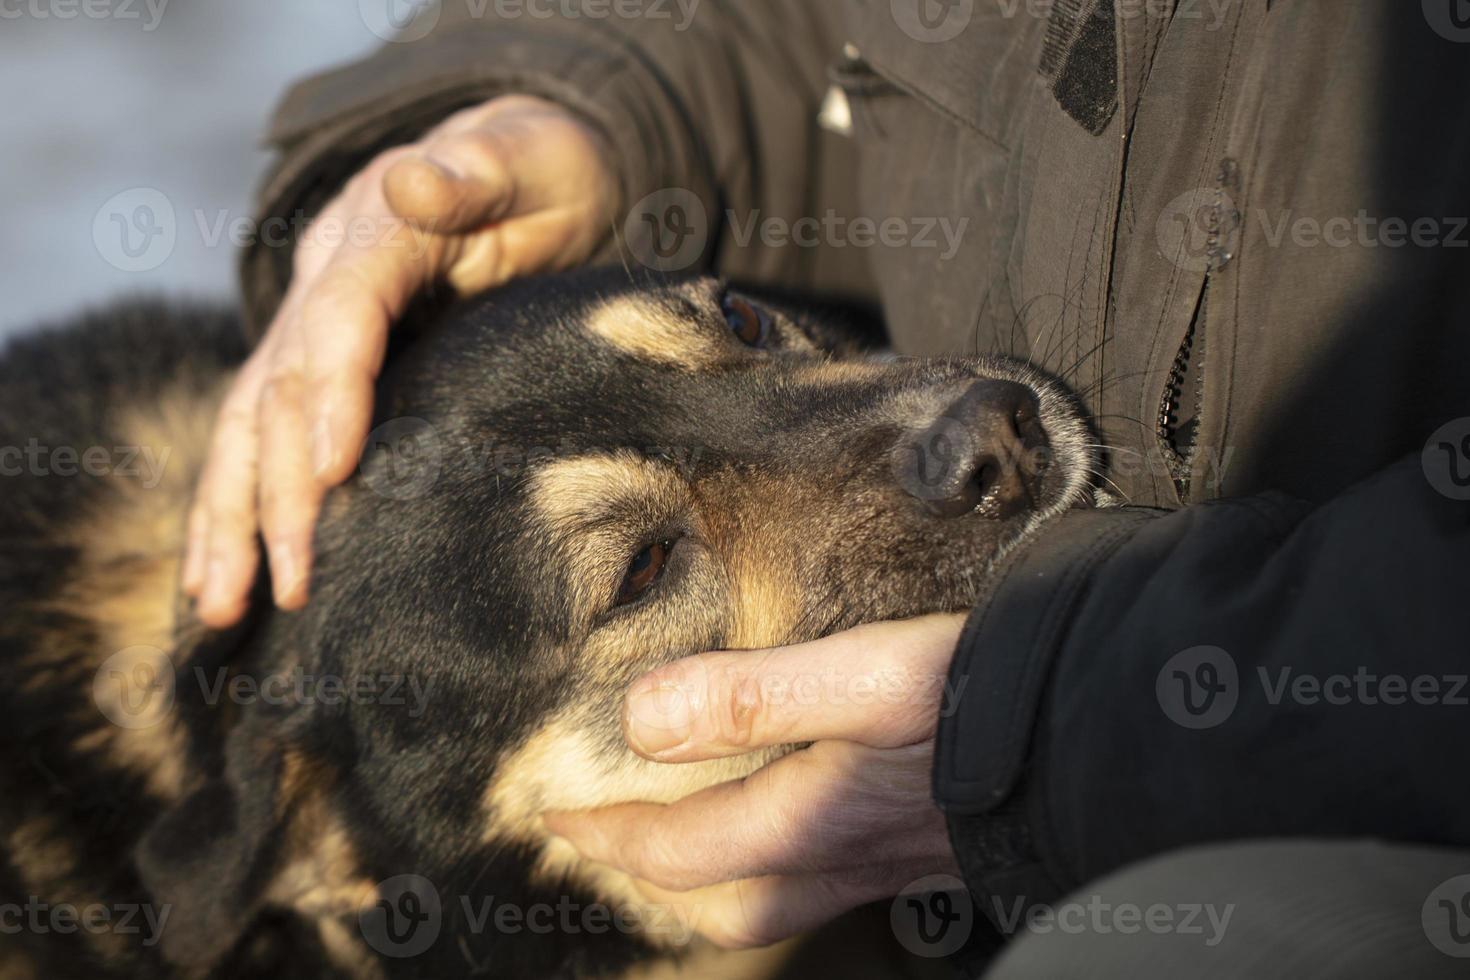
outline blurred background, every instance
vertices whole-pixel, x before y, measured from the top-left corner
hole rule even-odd
[[[370,29],[355,0],[0,0],[0,196],[0,341],[49,317],[64,315],[118,294],[148,290],[183,295],[228,296],[234,291],[235,249],[228,231],[230,222],[250,217],[250,197],[270,157],[260,146],[270,110],[291,79],[363,55],[383,42]]]

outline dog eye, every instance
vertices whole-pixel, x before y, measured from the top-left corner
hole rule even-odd
[[[616,604],[620,606],[632,602],[649,589],[659,578],[667,562],[668,557],[673,547],[673,541],[662,541],[651,545],[640,552],[632,560],[618,592]]]
[[[743,299],[733,296],[727,296],[722,304],[727,324],[735,337],[746,346],[758,348],[764,346],[769,336],[770,320],[766,313]]]

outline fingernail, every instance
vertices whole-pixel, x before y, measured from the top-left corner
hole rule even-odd
[[[688,698],[683,690],[676,685],[655,682],[647,684],[640,682],[629,694],[626,701],[625,730],[629,742],[642,753],[650,755],[666,752],[685,743],[691,722],[691,715]]]
[[[312,455],[314,474],[319,479],[332,463],[332,453],[330,425],[328,412],[324,410],[318,417],[313,427],[312,440]]]
[[[300,555],[294,547],[288,544],[280,543],[271,548],[272,575],[275,595],[278,604],[296,592],[304,575],[304,567]]]

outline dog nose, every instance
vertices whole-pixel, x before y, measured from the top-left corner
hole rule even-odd
[[[903,438],[895,450],[894,461],[902,488],[932,515],[949,518],[975,513],[995,519],[1007,518],[1035,505],[1036,488],[1047,461],[1048,442],[1036,395],[1025,385],[1008,381],[988,380],[975,382],[926,427]]]

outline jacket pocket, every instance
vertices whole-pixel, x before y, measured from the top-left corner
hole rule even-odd
[[[849,6],[848,39],[864,70],[889,88],[880,90],[874,82],[859,91],[858,99],[897,92],[1002,146],[1011,145],[1019,108],[1025,104],[1027,90],[1042,83],[1037,64],[1047,21],[1029,12],[1027,3],[1016,0],[953,0],[939,5],[930,0],[852,0]]]

